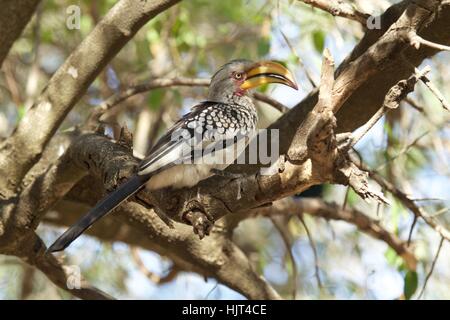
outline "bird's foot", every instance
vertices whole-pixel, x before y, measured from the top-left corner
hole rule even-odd
[[[193,226],[194,233],[198,235],[201,240],[207,235],[209,235],[212,228],[214,224],[214,218],[204,210],[203,206],[199,202],[195,201],[190,201],[186,206],[183,214],[182,219],[189,224]]]

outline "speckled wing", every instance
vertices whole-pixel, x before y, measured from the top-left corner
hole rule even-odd
[[[152,175],[167,169],[177,164],[184,163],[192,161],[195,155],[192,149],[201,150],[204,157],[213,150],[216,151],[245,137],[254,128],[252,115],[236,111],[236,106],[231,106],[223,103],[211,102],[206,101],[193,107],[190,112],[185,115],[170,128],[165,135],[161,137],[152,149],[147,157],[141,162],[138,173],[140,175]],[[210,144],[214,144],[213,148]]]

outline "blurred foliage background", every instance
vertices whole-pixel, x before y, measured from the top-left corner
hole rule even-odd
[[[295,0],[234,0],[222,1],[193,0],[185,1],[148,23],[112,61],[67,118],[60,130],[65,130],[84,123],[92,109],[117,91],[153,78],[178,76],[208,78],[220,65],[234,58],[282,60],[295,74],[302,90],[295,92],[276,86],[262,89],[268,94],[288,106],[293,106],[311,91],[319,79],[321,56],[324,46],[330,49],[338,65],[362,37],[364,31],[358,23],[329,15]],[[235,232],[234,240],[250,258],[256,269],[286,298],[291,298],[295,287],[296,298],[381,299],[417,298],[435,255],[440,239],[438,234],[419,220],[413,232],[414,251],[419,259],[417,273],[407,272],[400,258],[384,243],[364,235],[353,226],[344,222],[327,221],[305,215],[304,219],[315,245],[316,258],[304,226],[299,220],[286,217],[277,228],[270,219],[260,217],[244,221]],[[426,87],[420,84],[400,109],[390,113],[372,129],[357,146],[357,150],[370,167],[377,170],[401,189],[406,191],[445,226],[450,227],[450,217],[448,213],[450,182],[449,161],[450,143],[449,116]],[[93,1],[47,0],[42,2],[37,13],[13,48],[0,73],[0,138],[10,134],[23,113],[59,66],[113,5],[116,1],[109,0]],[[212,279],[205,279],[195,274],[181,272],[165,284],[156,284],[153,277],[167,275],[172,263],[159,255],[119,243],[101,243],[89,236],[84,236],[66,251],[67,264],[76,265],[91,283],[118,298],[157,299],[171,298],[215,299],[244,297]],[[112,136],[118,124],[126,124],[134,134],[136,154],[144,154],[159,135],[193,104],[205,98],[205,88],[170,88],[156,90],[130,98],[111,110],[104,119]],[[71,298],[69,294],[55,287],[39,272],[33,270],[12,257],[0,256],[0,299],[48,299]],[[378,206],[364,202],[354,193],[341,186],[327,185],[316,189],[315,195],[321,195],[325,200],[357,208],[382,222],[384,227],[406,240],[414,217],[396,198],[390,197],[391,206]],[[450,246],[445,242],[423,298],[450,299]],[[424,63],[432,67],[431,78],[448,99],[450,78],[449,53],[441,53]],[[352,1],[361,10],[372,15],[380,15],[393,1],[381,0],[369,1]],[[81,10],[80,30],[70,30],[66,27],[67,7],[77,5]],[[261,116],[260,126],[265,127],[281,114],[262,103],[258,106]],[[49,242],[62,231],[49,225],[41,225],[38,230],[44,241]],[[292,252],[296,264],[291,263],[288,250]],[[280,233],[288,238],[288,249]]]

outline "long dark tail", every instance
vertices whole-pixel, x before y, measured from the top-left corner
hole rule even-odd
[[[62,251],[67,247],[95,222],[115,208],[128,198],[135,193],[145,184],[149,177],[136,175],[131,178],[120,186],[110,194],[106,196],[100,201],[84,216],[74,225],[67,230],[46,250],[50,252]]]

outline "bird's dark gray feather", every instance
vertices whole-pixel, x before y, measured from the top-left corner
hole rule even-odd
[[[47,251],[54,252],[63,250],[73,242],[77,238],[89,227],[99,219],[108,213],[119,205],[138,190],[146,183],[146,179],[140,176],[136,175],[125,182],[110,194],[106,196],[100,201],[84,216],[74,225],[68,229],[49,247]]]
[[[206,101],[194,106],[189,113],[185,114],[182,118],[175,123],[173,127],[162,136],[151,150],[149,155],[141,163],[139,167],[139,172],[141,172],[150,166],[156,163],[182,143],[191,143],[190,139],[196,138],[195,131],[199,134],[199,141],[192,143],[195,145],[202,143],[215,143],[215,148],[206,148],[204,156],[213,151],[218,151],[233,142],[241,139],[254,130],[256,125],[257,117],[252,106],[231,105],[223,103]],[[182,139],[174,139],[174,133],[185,129],[186,136]],[[184,159],[178,159],[182,164],[184,160],[192,160],[193,154],[187,154]],[[217,132],[219,136],[223,135],[223,139],[216,140],[217,136],[207,136],[212,132]],[[165,164],[164,169],[169,168]]]

